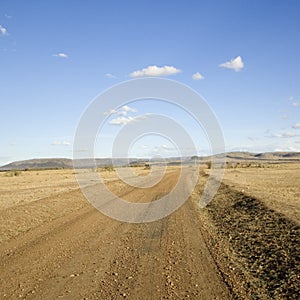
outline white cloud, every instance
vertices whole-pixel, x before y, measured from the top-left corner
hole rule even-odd
[[[288,146],[288,145],[286,146],[282,146],[279,148],[275,148],[274,151],[277,152],[297,152],[299,151],[299,147],[296,146],[298,145],[292,146]]]
[[[166,150],[174,150],[175,148],[174,147],[170,147],[170,146],[163,144],[165,145],[161,145],[161,149],[162,148]]]
[[[292,105],[296,107],[299,107],[300,105],[300,103],[298,102],[293,102]]]
[[[5,18],[10,19],[12,18],[12,16],[5,14],[5,16],[4,14]]]
[[[68,141],[53,141],[51,145],[58,146],[69,146],[72,144]]]
[[[106,73],[105,76],[105,77],[114,79],[118,78],[116,76],[110,73]]]
[[[292,126],[294,129],[300,129],[300,123],[297,123]]]
[[[68,58],[68,55],[65,53],[64,53],[60,52],[62,53],[53,54],[53,56],[66,59]]]
[[[119,111],[118,114],[122,116],[127,116],[127,113],[129,112],[125,111]]]
[[[130,107],[126,105],[124,106],[122,106],[121,110],[125,111],[126,112],[136,112],[138,111],[134,108]]]
[[[288,132],[283,132],[275,133],[271,134],[271,137],[278,138],[290,138],[298,136],[298,135],[293,132],[287,131]]]
[[[3,36],[8,34],[7,29],[1,25],[0,26],[0,35],[4,35]]]
[[[203,80],[204,78],[205,77],[198,72],[196,72],[196,73],[192,75],[192,79],[195,80]]]
[[[109,123],[109,124],[114,125],[126,125],[133,122],[139,121],[145,119],[146,119],[146,115],[141,115],[143,116],[131,117],[123,117],[125,116],[118,117],[114,119],[112,119]]]
[[[181,72],[181,70],[173,66],[165,66],[161,67],[154,65],[153,66],[149,66],[140,70],[135,71],[130,74],[130,76],[134,78],[137,77],[141,77],[150,76],[154,77],[159,76],[167,76],[176,74]]]
[[[151,149],[150,150],[149,154],[162,156],[177,155],[178,155],[176,147],[170,146],[163,144],[164,145],[159,145],[154,147]]]
[[[104,112],[104,115],[109,115],[117,113],[117,110],[113,109],[108,110],[110,111]]]
[[[136,113],[137,111],[138,110],[127,105],[125,105],[123,106],[118,110],[112,109],[108,110],[110,111],[104,112],[104,115],[107,115],[118,114],[122,116],[127,116],[127,115],[129,112]]]
[[[289,101],[293,101],[294,99],[293,95],[292,97],[291,95],[288,99]]]
[[[239,71],[244,68],[244,64],[242,59],[241,56],[238,56],[234,58],[227,62],[220,64],[219,67],[227,68],[228,69],[232,69],[236,71],[236,72]]]
[[[114,119],[112,119],[109,123],[109,124],[114,125],[125,125],[129,123],[134,121],[134,118],[132,117],[128,117],[120,116],[122,117],[118,117]]]

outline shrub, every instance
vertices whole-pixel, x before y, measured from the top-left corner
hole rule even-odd
[[[106,171],[110,171],[108,172],[113,171],[114,171],[114,170],[113,166],[105,166],[104,169]]]
[[[151,168],[150,164],[147,163],[144,165],[144,169],[147,170],[151,169]]]
[[[7,177],[11,177],[18,176],[22,173],[21,172],[17,170],[14,170],[6,172],[5,176]]]

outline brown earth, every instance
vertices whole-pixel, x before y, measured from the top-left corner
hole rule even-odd
[[[63,185],[51,195],[50,188],[46,188],[43,195],[43,187],[51,184],[51,173],[57,179],[60,171],[42,171],[46,180],[42,180],[40,174],[23,172],[19,177],[0,178],[1,183],[6,182],[5,200],[0,211],[0,267],[1,271],[0,284],[0,299],[55,299],[59,298],[72,299],[298,299],[300,283],[300,260],[299,256],[300,236],[300,229],[297,223],[287,215],[272,208],[264,200],[250,195],[251,189],[245,192],[240,175],[238,183],[231,181],[227,178],[212,202],[202,211],[196,206],[208,176],[201,171],[199,183],[189,200],[173,214],[159,221],[145,224],[129,224],[116,221],[105,216],[92,207],[84,198],[81,192],[74,187],[75,181],[73,173],[66,175],[72,186],[70,190]],[[116,179],[113,171],[105,173],[107,184],[111,190],[132,202],[146,202],[153,201],[169,192],[176,183],[179,169],[171,168],[160,183],[149,189],[139,189],[126,186]],[[13,195],[18,193],[18,188],[26,186],[26,179],[37,188],[39,199],[27,197],[28,191],[23,188],[17,198],[21,200],[23,192],[26,201],[15,201]],[[11,192],[11,203],[7,196]],[[54,187],[58,180],[53,178]],[[13,182],[20,181],[19,187]],[[138,174],[144,175],[141,169]]]
[[[105,216],[84,202],[82,194],[78,191],[60,193],[61,202],[56,205],[63,207],[62,203],[66,198],[66,205],[72,205],[68,198],[76,203],[83,203],[70,212],[51,220],[46,218],[44,222],[2,243],[0,247],[1,265],[0,294],[3,299],[55,299],[59,298],[74,299],[189,299],[230,299],[231,295],[207,247],[202,233],[196,206],[190,199],[177,212],[162,220],[146,224],[130,224],[118,222]],[[162,181],[146,193],[141,189],[124,190],[127,200],[153,201],[170,190],[177,181],[177,171],[167,173]],[[25,205],[33,220],[38,208],[37,203],[31,202]],[[22,209],[6,215],[4,209],[1,220],[12,218],[17,222],[15,216],[22,217]],[[43,199],[51,211],[51,203],[57,202],[57,195]]]

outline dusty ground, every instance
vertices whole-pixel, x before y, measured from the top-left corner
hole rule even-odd
[[[224,181],[238,190],[248,195],[262,200],[268,207],[286,215],[289,218],[299,223],[300,223],[300,164],[296,163],[286,163],[284,164],[265,164],[264,167],[259,168],[253,167],[245,168],[227,169],[225,176]]]
[[[210,237],[206,242],[225,279],[238,299],[299,299],[300,291],[300,256],[299,195],[299,165],[295,164],[283,165],[268,165],[264,168],[239,168],[226,170],[224,181],[214,199],[200,214],[206,235]],[[210,170],[205,170],[203,176],[207,177]]]
[[[118,222],[105,216],[90,206],[77,187],[73,171],[58,171],[34,171],[23,172],[18,176],[9,177],[2,173],[0,179],[1,192],[0,229],[1,238],[0,247],[0,299],[55,299],[59,298],[72,299],[298,299],[300,282],[299,239],[300,229],[296,222],[273,210],[260,199],[250,195],[250,187],[244,192],[243,179],[249,175],[246,170],[242,170],[239,177],[229,172],[225,182],[211,204],[203,210],[197,209],[197,201],[207,178],[205,174],[201,172],[200,182],[190,199],[176,212],[163,220],[146,224],[130,224]],[[176,183],[178,176],[178,169],[172,168],[166,174],[162,182],[147,190],[129,187],[116,180],[114,172],[103,173],[110,188],[129,201],[150,202],[169,192]],[[298,178],[296,172],[289,171],[292,182]],[[33,197],[29,197],[31,188],[36,191]],[[139,170],[141,175],[145,175],[146,170]],[[230,181],[238,177],[239,181]]]
[[[37,171],[18,171],[15,176],[13,171],[9,172],[0,172],[0,192],[1,196],[0,201],[0,209],[17,206],[20,205],[56,194],[78,188],[75,178],[73,170],[39,170]]]
[[[55,299],[62,297],[69,299],[162,299],[231,299],[230,294],[212,257],[209,252],[203,239],[195,205],[190,200],[174,214],[160,221],[147,224],[130,224],[117,222],[104,216],[85,202],[80,191],[61,192],[59,202],[58,195],[16,206],[15,208],[23,208],[6,215],[6,210],[2,211],[2,224],[12,218],[17,224],[23,217],[23,210],[27,210],[31,218],[26,221],[31,224],[35,217],[40,215],[39,207],[42,206],[52,212],[72,205],[72,209],[52,218],[45,214],[44,222],[17,236],[3,243],[0,248],[1,266],[0,292],[2,298],[13,299],[19,298],[34,299]],[[167,173],[162,182],[146,193],[140,189],[122,189],[129,201],[151,201],[168,192],[177,182],[177,170]],[[51,203],[57,203],[55,208]]]

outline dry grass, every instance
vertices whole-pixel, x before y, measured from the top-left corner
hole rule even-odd
[[[260,171],[256,168],[250,169],[226,170],[225,181],[212,201],[205,209],[199,211],[202,220],[201,225],[208,234],[207,244],[225,280],[237,299],[299,299],[300,287],[300,263],[299,259],[300,227],[293,219],[295,216],[290,206],[283,207],[285,202],[299,208],[298,199],[296,195],[298,187],[296,183],[299,175],[297,171],[298,165],[278,165],[278,166]],[[204,174],[204,179],[209,176]],[[259,197],[254,196],[255,192]]]
[[[20,205],[41,199],[56,194],[69,191],[77,188],[77,184],[73,170],[41,170],[37,171],[23,171],[18,174],[18,176],[11,176],[12,172],[0,172],[0,210],[18,205]]]
[[[261,200],[270,208],[282,213],[289,218],[299,223],[300,223],[300,164],[293,163],[291,164],[281,164],[273,165],[261,168],[254,167],[231,169],[227,169],[225,174],[224,181],[226,183],[249,196],[252,196]]]

